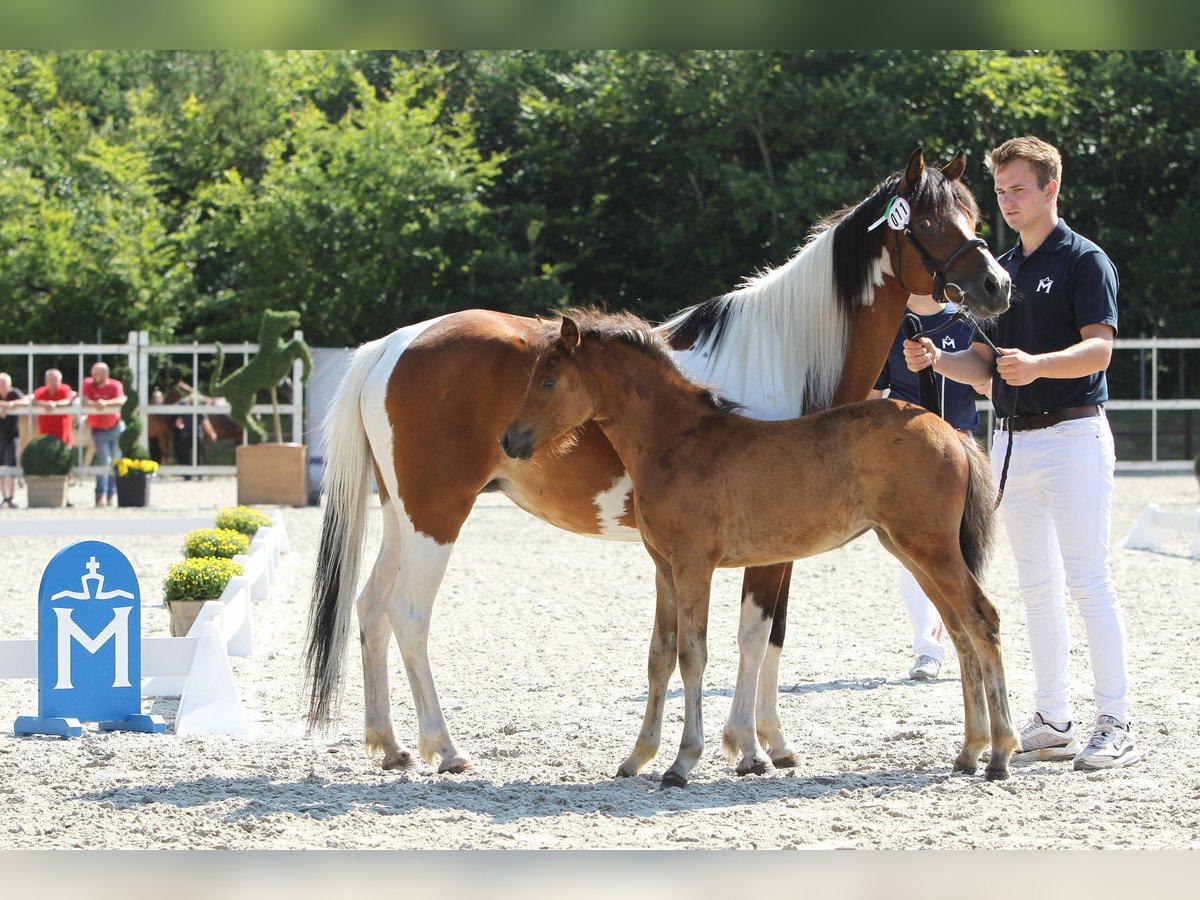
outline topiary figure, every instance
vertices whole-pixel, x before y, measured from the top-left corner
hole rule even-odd
[[[301,359],[303,363],[302,381],[308,380],[312,367],[312,358],[307,344],[301,339],[283,340],[284,335],[298,328],[300,323],[300,314],[295,311],[274,311],[269,309],[264,312],[258,335],[259,351],[243,366],[222,380],[221,376],[224,360],[224,351],[220,344],[216,343],[216,361],[211,393],[225,399],[231,406],[230,418],[262,440],[267,438],[267,431],[250,415],[258,390],[269,389],[275,409],[274,421],[275,441],[282,442],[278,405],[277,384],[290,373],[294,360]]]
[[[139,414],[139,397],[136,390],[128,390],[125,402],[121,408],[121,418],[125,426],[118,439],[119,446],[123,457],[134,459],[150,459],[149,452],[141,442],[142,424]]]

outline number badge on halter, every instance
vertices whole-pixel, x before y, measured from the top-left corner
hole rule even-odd
[[[911,219],[911,212],[908,202],[902,197],[896,196],[891,199],[882,216],[868,227],[868,231],[872,231],[886,221],[890,228],[896,231],[902,231],[909,223]]]

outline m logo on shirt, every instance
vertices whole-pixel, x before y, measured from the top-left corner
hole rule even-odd
[[[1054,281],[1048,277],[1041,279],[1038,284],[1035,293],[1045,292],[1045,293],[1049,294]]]
[[[949,349],[953,350],[957,349],[956,340],[950,336],[944,336],[942,339],[942,349]]]

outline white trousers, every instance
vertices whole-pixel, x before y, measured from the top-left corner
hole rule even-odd
[[[908,569],[901,567],[900,590],[905,603],[913,633],[912,647],[914,656],[929,656],[937,660],[939,664],[944,662],[946,653],[941,642],[944,632],[944,626],[936,609],[924,593]]]
[[[1109,714],[1124,722],[1129,722],[1129,700],[1126,628],[1112,577],[1109,557],[1111,505],[1115,464],[1113,440],[1107,417],[1101,416],[1064,422],[1052,427],[1013,434],[1011,459],[1000,511],[1015,558],[1020,594],[1024,603],[1035,678],[1035,709],[1046,719],[1058,722],[1071,721],[1069,654],[1071,644],[1064,587],[1076,603],[1085,628],[1093,676],[1097,715]],[[991,455],[994,480],[999,481],[1010,434],[999,431],[994,434]]]

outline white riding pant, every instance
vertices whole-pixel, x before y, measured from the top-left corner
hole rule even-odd
[[[1126,628],[1111,573],[1109,554],[1111,506],[1115,464],[1113,438],[1107,418],[1102,416],[1066,421],[1048,428],[1014,433],[1010,465],[1000,510],[1016,562],[1020,594],[1026,608],[1027,626],[1035,678],[1035,709],[1052,722],[1071,722],[1069,654],[1070,636],[1064,586],[1076,602],[1085,628],[1093,676],[1097,715],[1111,715],[1123,722],[1129,722],[1129,700]],[[994,480],[998,484],[1010,434],[996,430],[991,453]]]
[[[914,656],[930,656],[942,664],[945,660],[946,652],[941,642],[944,632],[944,626],[936,609],[922,590],[913,576],[907,569],[902,567],[900,578],[900,591],[905,603],[913,633],[912,647]]]

